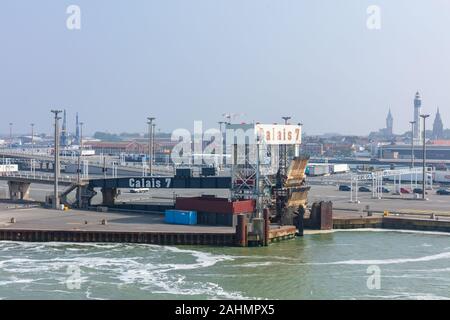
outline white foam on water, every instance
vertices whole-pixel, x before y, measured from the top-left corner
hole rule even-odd
[[[34,273],[39,274],[37,273],[55,270],[59,269],[61,267],[55,267],[55,263],[52,262],[52,260],[42,260],[22,258],[14,258],[0,261],[0,267],[2,271],[19,274]]]
[[[297,262],[290,263],[278,261],[270,261],[260,262],[254,261],[256,262],[250,262],[238,264],[235,264],[230,267],[235,268],[253,268],[269,266],[295,266],[300,265],[305,263]]]
[[[131,265],[134,264],[138,264],[133,259],[125,258],[114,258],[92,257],[75,257],[59,258],[59,257],[48,259],[15,258],[1,261],[0,264],[2,271],[21,274],[31,273],[38,274],[43,272],[58,271],[66,273],[68,267],[76,266],[80,268],[87,268],[94,269],[104,267],[110,267],[121,266],[125,264]]]
[[[85,290],[85,295],[87,299],[92,300],[105,300],[107,299],[97,297],[93,297],[91,291],[90,292],[90,287],[87,287],[86,292]]]
[[[0,286],[4,286],[18,284],[27,284],[35,282],[39,280],[40,279],[20,279],[16,277],[13,277],[9,280],[0,280]]]
[[[445,267],[447,268],[438,268],[420,269],[408,269],[402,271],[411,272],[418,272],[431,273],[435,273],[450,272],[450,267]]]
[[[46,276],[51,288],[56,279],[59,284],[65,283],[67,267],[75,265],[81,268],[82,274],[82,289],[89,283],[96,282],[103,285],[86,288],[84,294],[87,299],[101,299],[96,296],[106,297],[104,293],[100,294],[92,288],[100,288],[104,285],[108,288],[116,288],[122,286],[130,285],[139,290],[146,291],[156,294],[197,296],[206,297],[210,299],[248,299],[239,291],[227,291],[217,283],[210,281],[211,277],[205,276],[207,270],[215,273],[217,268],[208,269],[222,262],[239,260],[242,264],[225,264],[225,266],[254,268],[275,265],[370,265],[375,264],[382,265],[450,259],[450,252],[444,252],[437,254],[414,258],[375,259],[369,260],[351,260],[317,263],[303,263],[297,258],[281,256],[246,256],[219,254],[214,254],[198,250],[183,249],[176,247],[139,244],[65,243],[38,243],[6,242],[6,246],[0,245],[0,252],[5,252],[17,250],[21,255],[0,257],[0,271],[19,275],[15,283],[20,283],[22,276],[24,285],[34,284],[30,278]],[[444,233],[407,231],[391,230],[397,232],[449,235]],[[359,231],[388,232],[392,231],[381,229],[363,229]],[[411,294],[418,298],[425,298],[428,294]],[[37,258],[33,259],[35,252],[45,259]],[[450,271],[450,267],[430,270],[443,270]],[[60,291],[66,294],[72,294],[76,292]],[[59,290],[42,290],[48,292],[56,292]],[[200,270],[192,275],[191,270]],[[5,281],[13,281],[6,277]],[[103,281],[96,281],[101,277]],[[434,296],[428,295],[430,299]]]
[[[272,262],[279,260],[280,261],[285,261],[298,262],[299,258],[296,257],[280,256],[266,255],[268,256],[252,255],[245,256],[235,255],[228,255],[227,258],[234,260],[269,260]],[[282,263],[280,262],[280,264],[284,264]]]
[[[246,267],[250,268],[259,267],[275,265],[279,265],[283,263],[276,263],[271,261],[267,261],[265,262],[253,262],[236,265],[233,266],[236,267]]]
[[[167,271],[174,270],[188,270],[200,268],[205,268],[213,266],[219,262],[226,261],[233,261],[235,257],[224,255],[214,255],[210,253],[199,251],[192,250],[182,249],[175,247],[164,247],[165,250],[176,253],[181,253],[188,254],[192,256],[196,259],[196,263],[190,264],[161,264],[160,266],[167,268]]]
[[[202,273],[202,275],[206,277],[223,278],[241,278],[241,279],[254,277],[258,277],[259,275],[255,273],[235,273],[231,274],[217,273]]]
[[[186,276],[174,274],[168,274],[167,270],[162,270],[152,273],[147,273],[142,270],[127,270],[119,277],[127,283],[136,283],[147,284],[141,289],[150,291],[157,294],[190,295],[188,296],[197,295],[212,297],[235,299],[239,299],[243,298],[241,294],[237,292],[227,292],[217,284],[210,282],[202,282],[188,281]]]
[[[441,296],[429,293],[423,293],[395,292],[391,293],[393,294],[379,295],[364,295],[361,297],[365,297],[371,299],[378,299],[399,300],[450,300],[450,298],[449,297]]]
[[[155,293],[190,295],[205,295],[212,298],[219,298],[240,299],[244,297],[238,292],[228,292],[214,282],[188,281],[184,275],[180,275],[178,272],[211,267],[220,262],[234,260],[232,256],[222,255],[216,255],[201,251],[182,249],[175,247],[148,245],[104,244],[92,243],[49,243],[41,244],[13,242],[6,244],[16,249],[19,244],[21,251],[29,250],[35,253],[39,253],[44,249],[48,254],[51,248],[61,250],[45,255],[46,259],[35,259],[27,257],[8,258],[0,262],[0,266],[4,272],[32,275],[46,273],[52,281],[65,285],[68,276],[65,272],[69,266],[78,266],[82,271],[81,285],[85,284],[98,276],[105,276],[110,279],[115,279],[119,281],[116,285],[130,284],[148,288]],[[165,256],[178,259],[185,254],[187,262],[193,258],[193,262],[177,263],[164,263]],[[148,256],[127,256],[127,249],[147,250]],[[121,257],[105,257],[103,253],[115,250],[122,252]],[[94,299],[92,292],[88,289],[85,294],[87,299]],[[107,285],[115,285],[108,280]]]
[[[357,228],[353,229],[337,229],[332,231],[337,232],[387,232],[400,233],[415,234],[434,235],[445,236],[449,237],[450,233],[448,232],[429,231],[411,230],[388,229],[371,228]]]
[[[147,265],[142,265],[138,268],[124,270],[118,277],[123,283],[130,284],[140,283],[147,285],[141,289],[150,290],[154,293],[159,294],[188,295],[205,295],[212,298],[239,299],[245,298],[238,292],[228,292],[217,284],[212,282],[202,282],[188,280],[187,276],[179,274],[176,272],[211,267],[219,262],[226,261],[233,261],[234,257],[223,255],[215,255],[205,252],[164,246],[166,247],[159,247],[170,253],[185,254],[195,259],[193,263],[161,263],[151,270],[147,269]]]
[[[315,263],[304,263],[310,265],[376,265],[397,264],[417,262],[425,262],[437,260],[450,259],[450,252],[444,252],[438,254],[421,257],[415,258],[399,258],[389,259],[367,260],[348,260],[331,262]]]
[[[442,281],[450,281],[450,280],[434,275],[435,276],[430,275],[416,274],[410,274],[390,275],[386,275],[384,272],[383,277],[383,279],[389,279],[387,278],[396,279],[409,279],[428,280],[435,280],[438,282],[442,283]]]
[[[204,283],[198,283],[194,286],[190,287],[175,286],[173,285],[165,286],[164,290],[153,290],[152,293],[163,294],[181,295],[194,296],[206,296],[211,299],[250,299],[245,297],[239,292],[229,292],[225,290],[217,284],[212,282],[208,282]]]

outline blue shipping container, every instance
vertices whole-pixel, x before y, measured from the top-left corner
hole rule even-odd
[[[171,224],[189,225],[193,225],[197,224],[197,212],[195,211],[173,210],[166,210],[165,213],[165,222]]]
[[[173,211],[175,210],[166,210],[165,213],[165,223],[172,224],[175,222],[174,217],[174,213]]]

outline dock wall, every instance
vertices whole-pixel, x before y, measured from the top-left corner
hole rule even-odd
[[[392,217],[383,217],[383,228],[390,229],[416,230],[423,231],[446,232],[450,232],[450,221],[434,220],[416,219],[412,219]]]
[[[0,230],[0,240],[13,241],[40,242],[98,242],[105,243],[109,242],[116,243],[135,243],[165,245],[201,245],[224,246],[230,246],[234,245],[235,234],[194,233],[168,233],[146,232],[126,232],[104,231],[65,231],[43,230]]]
[[[239,235],[239,231],[236,233],[201,233],[141,232],[105,231],[49,230],[28,230],[0,229],[0,241],[48,242],[69,242],[73,243],[84,242],[111,243],[134,243],[164,245],[197,245],[220,246],[247,246],[247,237],[243,235],[247,228],[242,231],[242,235]],[[294,238],[296,229],[292,225],[280,228],[270,230],[268,242],[271,243]]]
[[[417,219],[411,218],[391,217],[378,217],[356,218],[341,218],[333,220],[333,229],[348,229],[371,228],[393,229],[398,230],[412,230],[423,231],[446,232],[450,232],[450,221],[435,220],[427,219]]]

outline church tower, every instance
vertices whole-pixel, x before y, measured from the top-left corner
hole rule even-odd
[[[433,127],[433,139],[439,140],[437,139],[443,139],[444,135],[444,131],[442,119],[440,113],[439,109],[438,107],[434,122]]]
[[[391,113],[391,109],[389,109],[389,112],[386,119],[386,134],[388,137],[392,137],[393,135],[393,118]]]

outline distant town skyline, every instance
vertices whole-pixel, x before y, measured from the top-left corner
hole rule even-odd
[[[80,129],[79,112],[75,113],[74,117],[68,116],[67,110],[63,109],[63,115],[60,120],[61,140],[61,145],[66,145],[68,142],[68,137],[71,136],[78,142],[80,135]],[[381,135],[386,138],[404,134],[411,131],[411,129],[397,132],[395,126],[395,119],[392,114],[390,107],[385,120],[385,127],[380,129],[377,134],[375,131],[371,131],[361,134],[355,134],[358,136],[369,136],[375,134]],[[434,113],[430,113],[432,123],[430,127],[427,128],[427,132],[432,132],[431,139],[442,139],[445,130],[450,130],[450,127],[446,127],[442,119],[442,117],[439,106]],[[120,135],[121,134],[132,135],[137,134],[146,135],[149,128],[144,128],[143,130],[127,131],[101,130],[91,130],[91,135],[97,132],[101,132]],[[29,127],[21,131],[20,129],[16,131],[12,130],[13,135],[26,135],[31,133],[31,123]],[[32,123],[33,130],[35,135],[46,134],[52,135],[53,131],[51,130],[47,132],[45,129],[41,131],[35,129],[35,123]],[[340,132],[323,132],[312,135],[353,135]],[[164,131],[160,128],[156,128],[158,133],[170,134],[171,130]],[[0,136],[9,136],[10,133],[0,133]],[[8,123],[8,127],[14,127],[14,123]],[[417,93],[414,101],[416,106],[417,97]],[[415,139],[418,139],[417,134],[414,133]],[[415,127],[414,132],[418,129]],[[217,127],[219,127],[219,123],[217,123]],[[413,114],[416,114],[415,109]]]
[[[10,122],[16,133],[27,133],[30,123],[35,123],[36,132],[52,133],[51,108],[67,109],[68,131],[74,132],[75,112],[86,125],[86,135],[100,131],[117,132],[146,132],[146,117],[155,116],[158,129],[167,133],[177,128],[192,129],[194,120],[203,120],[207,127],[217,126],[224,113],[237,113],[236,122],[281,122],[281,116],[290,115],[294,122],[302,122],[308,134],[336,133],[365,135],[384,126],[389,107],[395,120],[394,133],[406,132],[410,129],[412,96],[419,90],[422,100],[422,111],[433,115],[439,107],[444,129],[450,126],[450,93],[447,88],[450,72],[450,41],[445,41],[450,24],[450,3],[442,1],[376,1],[382,12],[380,30],[369,30],[366,24],[369,1],[349,0],[344,4],[329,0],[319,4],[314,1],[217,1],[197,0],[188,2],[179,0],[167,2],[155,1],[115,2],[78,0],[76,4],[81,8],[82,22],[80,31],[66,28],[66,9],[73,2],[43,0],[38,3],[18,0],[3,2],[0,14],[0,35],[3,40],[0,56],[0,105],[3,112],[0,132],[8,135]]]

